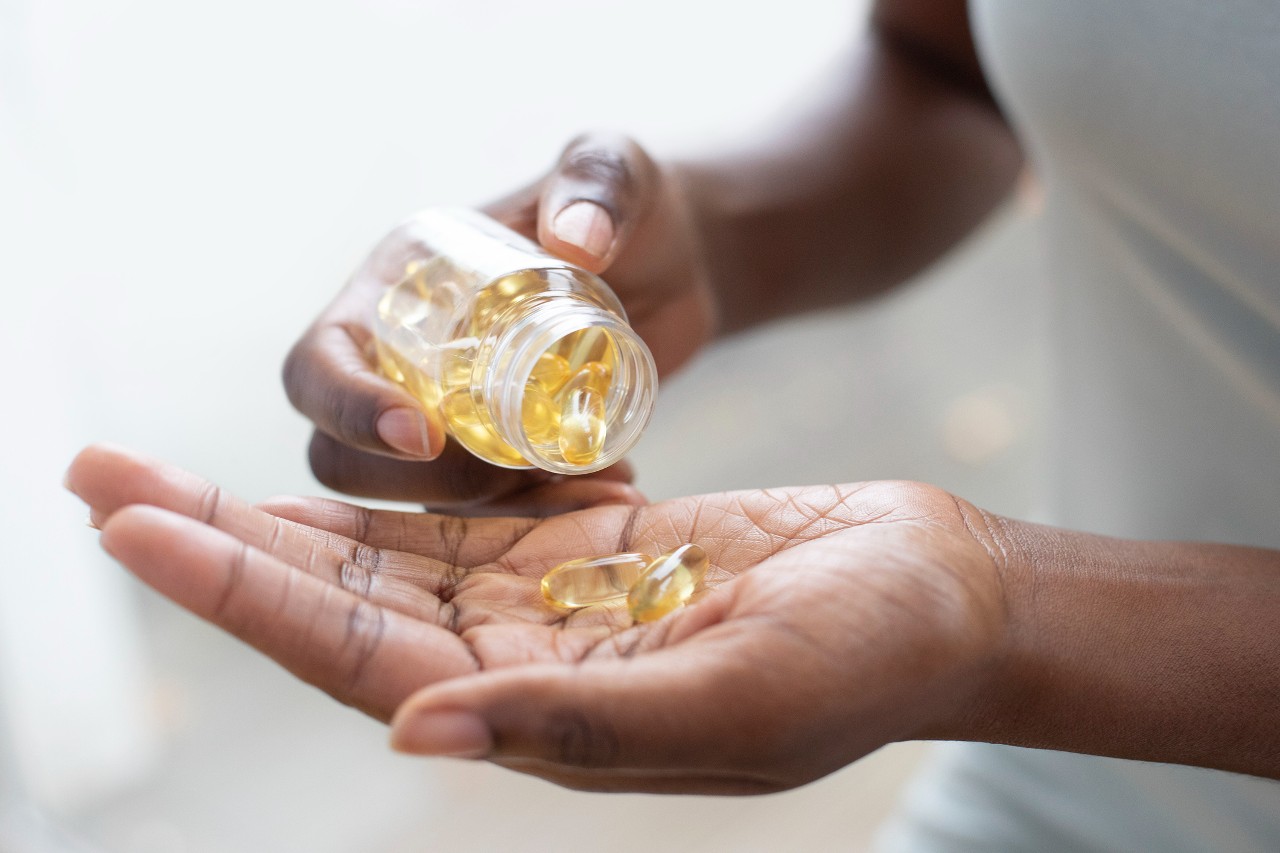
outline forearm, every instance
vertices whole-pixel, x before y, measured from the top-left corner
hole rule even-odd
[[[680,164],[674,169],[691,202],[720,311],[720,331],[731,331],[775,317],[868,296],[902,282],[937,259],[983,220],[1008,192],[1020,168],[1021,156],[1015,139],[994,104],[971,55],[958,55],[953,32],[932,42],[928,34],[907,34],[882,15],[876,19],[866,38],[830,78],[813,109],[752,150],[730,157]],[[952,29],[964,27],[962,43],[971,49],[966,24],[952,21]]]
[[[1280,552],[1214,544],[1126,541],[1015,523],[1008,528],[1011,559],[1005,573],[1009,625],[1004,655],[993,671],[993,689],[978,699],[961,737],[1127,758],[1195,765],[1280,778]]]

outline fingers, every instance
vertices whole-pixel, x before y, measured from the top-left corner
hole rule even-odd
[[[523,518],[475,519],[450,515],[370,509],[334,500],[318,498],[276,497],[257,505],[266,513],[318,531],[325,531],[340,542],[351,541],[361,542],[369,548],[438,556],[449,565],[472,568],[491,563],[505,554],[537,524],[536,520]]]
[[[408,263],[423,254],[411,221],[392,231],[360,266],[338,296],[295,345],[284,362],[283,379],[289,401],[321,431],[350,446],[369,452],[413,459],[432,459],[442,451],[445,436],[438,412],[424,410],[412,396],[396,384],[376,373],[370,360],[373,312],[385,289],[403,278]]]
[[[792,759],[785,756],[797,728],[803,730],[803,717],[794,706],[806,698],[792,689],[787,668],[761,668],[768,658],[735,640],[735,631],[718,625],[695,641],[612,660],[589,660],[576,665],[538,664],[498,670],[424,689],[398,710],[393,721],[392,746],[411,753],[464,755],[507,761],[530,761],[558,767],[565,774],[673,770],[698,776],[730,777],[759,785],[758,768],[792,768]]]
[[[276,535],[290,536],[289,531],[277,532],[275,519],[228,495],[212,483],[178,467],[114,446],[102,444],[87,447],[78,454],[69,467],[66,480],[67,487],[90,506],[92,520],[100,527],[117,510],[131,504],[146,504],[161,507],[219,528],[264,550],[268,541]]]
[[[602,553],[625,546],[619,536],[636,524],[637,513],[631,507],[612,507],[576,517],[570,524],[543,525],[535,518],[507,517],[470,517],[441,514],[374,510],[330,499],[280,496],[258,504],[262,511],[295,524],[334,550],[345,550],[358,541],[366,550],[390,552],[377,559],[387,562],[397,554],[417,554],[437,556],[444,566],[454,566],[474,573],[493,569],[511,574],[537,578],[565,559],[565,554]]]
[[[482,516],[497,517],[516,516],[542,518],[603,506],[644,506],[648,500],[636,489],[628,483],[590,477],[556,478],[548,483],[534,484],[528,488],[499,499],[465,508],[465,513],[473,517]]]
[[[443,629],[377,606],[338,589],[227,534],[182,515],[155,507],[134,505],[118,510],[102,525],[102,544],[105,550],[158,592],[267,654],[297,676],[379,719],[386,719],[403,698],[422,685],[476,671],[475,661],[459,638]]]
[[[681,661],[678,653],[669,650],[634,659],[563,665],[541,664],[500,670],[415,695],[393,718],[392,747],[404,752],[534,760],[577,769],[621,769],[722,764],[728,757],[710,754],[725,746],[705,736],[716,707],[733,698],[703,673]],[[438,728],[437,719],[470,719],[465,738],[455,727]]]
[[[566,148],[551,175],[543,182],[537,213],[537,235],[540,243],[555,254],[597,273],[607,269],[619,253],[656,192],[659,178],[658,169],[645,152],[630,139],[593,133],[579,137]]]
[[[311,462],[317,477],[328,486],[351,494],[448,506],[490,499],[528,486],[529,479],[488,465],[447,444],[440,412],[423,409],[406,390],[376,373],[371,356],[371,323],[376,304],[388,287],[401,280],[409,263],[426,255],[412,219],[387,236],[356,271],[342,292],[292,349],[284,365],[284,382],[289,400],[318,427],[311,448]],[[622,249],[658,184],[658,167],[629,139],[587,135],[570,144],[550,176],[486,207],[487,212],[561,256],[598,272],[606,268]],[[438,469],[396,463],[432,461],[443,453],[454,460]],[[553,505],[541,491],[533,508],[540,513],[550,512]],[[613,500],[634,501],[635,495],[623,495]],[[505,513],[519,504],[501,506]]]
[[[458,580],[455,564],[421,555],[428,554],[447,555],[446,551],[426,551],[408,554],[364,543],[358,539],[330,534],[321,537],[295,525],[283,524],[279,517],[246,504],[198,476],[171,465],[109,446],[93,446],[79,453],[68,473],[68,487],[91,506],[91,517],[100,528],[113,513],[128,505],[146,504],[184,515],[220,530],[324,581],[376,604],[388,606],[413,617],[442,625],[450,615],[437,596]]]
[[[317,479],[327,487],[350,495],[420,503],[432,506],[449,507],[450,511],[466,512],[466,505],[491,499],[528,487],[530,483],[548,477],[546,473],[497,468],[474,456],[456,443],[449,443],[437,457],[429,462],[395,459],[352,447],[318,430],[313,434],[309,449],[310,466]]]
[[[346,446],[319,431],[312,438],[310,453],[311,468],[322,484],[346,494],[421,503],[429,507],[438,507],[454,515],[541,517],[602,505],[622,504],[639,505],[646,499],[628,483],[633,475],[629,464],[623,463],[585,477],[555,477],[543,471],[520,471],[493,467],[451,442],[437,459],[430,462],[412,462],[364,452]]]
[[[629,320],[651,349],[660,375],[666,375],[684,362],[713,335],[716,309],[691,204],[676,171],[661,167],[630,138],[591,133],[575,140],[566,148],[554,169],[539,185],[540,196],[534,210],[537,240],[548,250],[605,277],[624,304]],[[530,211],[526,195],[517,194],[499,204],[497,210],[515,222],[526,222]]]

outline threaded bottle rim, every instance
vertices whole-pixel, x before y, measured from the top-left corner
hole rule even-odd
[[[552,291],[528,298],[516,306],[493,345],[494,356],[483,365],[480,380],[484,395],[490,402],[493,425],[501,437],[535,466],[556,474],[583,474],[600,470],[620,460],[638,441],[651,416],[657,389],[657,370],[648,347],[620,315],[592,301],[561,291]],[[606,437],[599,455],[590,464],[573,464],[564,460],[558,450],[534,444],[526,434],[523,419],[524,393],[539,357],[563,338],[588,329],[603,330],[613,351],[614,376],[605,404]]]

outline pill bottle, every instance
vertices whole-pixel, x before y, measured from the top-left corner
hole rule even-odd
[[[560,258],[483,214],[465,209],[429,209],[407,223],[414,245],[403,278],[379,300],[372,326],[379,372],[406,388],[425,407],[439,411],[449,435],[471,453],[497,466],[519,469],[538,468],[561,474],[582,474],[602,469],[621,459],[638,440],[651,415],[657,386],[656,366],[646,345],[629,325],[620,301],[600,277]]]

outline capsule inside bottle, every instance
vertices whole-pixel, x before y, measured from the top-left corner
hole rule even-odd
[[[412,256],[403,260],[403,276],[382,294],[372,317],[375,342],[368,353],[385,376],[408,390],[429,413],[438,411],[451,438],[478,457],[497,465],[515,468],[539,467],[559,474],[583,474],[617,460],[635,443],[651,412],[656,373],[648,348],[628,325],[619,301],[599,277],[551,255],[536,243],[478,212],[457,210],[421,211],[405,226],[414,238]],[[587,366],[605,379],[572,396],[566,387]],[[571,417],[562,449],[560,424],[567,409]]]
[[[571,560],[554,567],[542,578],[541,589],[545,600],[555,607],[572,609],[624,599],[633,585],[652,561],[652,557],[637,553],[619,553]]]
[[[482,335],[498,315],[544,288],[546,284],[536,271],[529,270],[506,276],[490,284],[479,291],[474,298],[472,309],[471,334]]]
[[[536,445],[553,444],[557,441],[560,432],[561,410],[539,382],[531,379],[527,384],[522,403],[522,423],[528,439]]]
[[[628,595],[628,609],[635,622],[650,622],[658,620],[682,606],[687,602],[707,572],[709,561],[705,550],[696,544],[687,544],[652,561],[634,583]]]
[[[566,461],[573,464],[584,465],[592,462],[598,457],[603,446],[606,433],[604,398],[592,388],[584,387],[572,391],[565,400],[561,413],[558,443],[561,453]]]
[[[553,351],[548,350],[539,357],[532,371],[531,378],[537,381],[548,395],[555,397],[572,376],[572,369],[567,359]]]
[[[528,463],[519,453],[486,425],[469,390],[464,387],[447,393],[440,403],[440,409],[450,435],[474,454],[497,464],[524,468]]]
[[[587,388],[602,396],[607,396],[612,379],[612,370],[606,363],[598,361],[592,361],[584,364],[570,377],[563,387],[565,395],[579,389]]]
[[[606,402],[613,371],[605,364],[594,360],[582,366],[565,385],[562,394],[558,444],[562,455],[567,462],[582,465],[591,463],[598,457],[603,447],[607,431]]]

